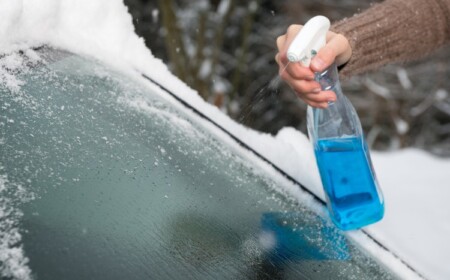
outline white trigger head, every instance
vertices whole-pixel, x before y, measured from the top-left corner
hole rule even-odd
[[[326,17],[322,16],[315,16],[307,22],[296,36],[290,45],[287,52],[287,57],[289,61],[294,62],[301,62],[305,66],[309,67],[312,58],[326,43],[326,35],[329,29],[330,25],[330,21]]]

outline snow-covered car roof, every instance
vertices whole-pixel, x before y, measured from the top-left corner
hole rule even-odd
[[[319,198],[324,199],[312,149],[305,135],[291,128],[285,128],[275,136],[259,133],[236,123],[216,108],[206,103],[191,89],[171,74],[162,61],[154,57],[146,47],[142,39],[135,35],[131,17],[122,1],[100,0],[94,1],[44,0],[40,1],[14,0],[0,1],[0,52],[5,54],[45,44],[97,59],[138,79],[142,74],[156,82],[167,92],[210,119],[224,130],[211,127],[211,132],[220,137],[223,141],[231,143],[237,139],[252,149]],[[448,188],[450,161],[437,158],[416,150],[406,150],[389,154],[373,153],[373,159],[386,200],[386,216],[383,221],[364,230],[349,233],[347,235],[402,277],[409,279],[424,277],[432,279],[444,279],[450,277],[450,267],[446,265],[446,260],[450,259],[450,243],[446,240],[449,233],[448,213],[450,212],[447,200],[449,192]],[[3,87],[21,87],[20,81],[11,76],[10,72],[17,60],[2,60],[0,72],[0,82]],[[292,186],[285,190],[296,199],[304,199],[304,193]],[[7,179],[0,176],[0,182],[3,189]]]

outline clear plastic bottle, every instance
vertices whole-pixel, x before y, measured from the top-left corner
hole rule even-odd
[[[354,108],[347,98],[343,95],[339,81],[337,68],[335,63],[322,73],[316,73],[316,79],[320,84],[323,90],[330,90],[336,93],[337,101],[328,103],[328,108],[324,109],[309,107],[307,112],[308,134],[313,145],[331,217],[336,226],[343,230],[357,229],[381,220],[384,214],[384,203],[382,194],[378,184],[371,160],[368,147],[365,141],[359,119]]]
[[[343,95],[336,65],[334,64],[321,73],[316,73],[315,78],[321,85],[322,90],[330,90],[335,92],[337,98],[336,102],[330,102],[326,109],[308,107],[307,115],[308,133],[314,148],[329,211],[332,219],[338,228],[345,230],[357,229],[381,220],[384,214],[384,200],[375,175],[367,145],[365,141],[359,119],[354,108],[347,98]],[[308,67],[312,58],[325,43],[326,34],[330,25],[329,20],[322,16],[316,16],[306,23],[289,47],[288,52],[288,59],[292,62],[299,62]]]

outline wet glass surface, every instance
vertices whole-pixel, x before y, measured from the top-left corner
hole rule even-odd
[[[19,184],[30,199],[17,198],[17,193],[11,193],[9,203],[19,213],[12,222],[21,234],[20,245],[29,261],[26,265],[37,279],[394,279],[392,275],[362,253],[326,219],[280,192],[278,183],[220,140],[210,135],[193,117],[182,112],[158,95],[156,87],[135,80],[88,59],[52,50],[46,49],[40,52],[41,61],[14,73],[21,82],[20,89],[0,87],[0,164],[0,175],[8,177],[6,187]]]

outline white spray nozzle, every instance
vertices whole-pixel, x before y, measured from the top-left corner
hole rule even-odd
[[[301,62],[304,66],[309,67],[312,58],[326,43],[326,35],[329,29],[330,25],[330,21],[326,17],[322,16],[315,16],[307,22],[296,36],[290,45],[287,52],[287,57],[289,61],[294,62]]]

